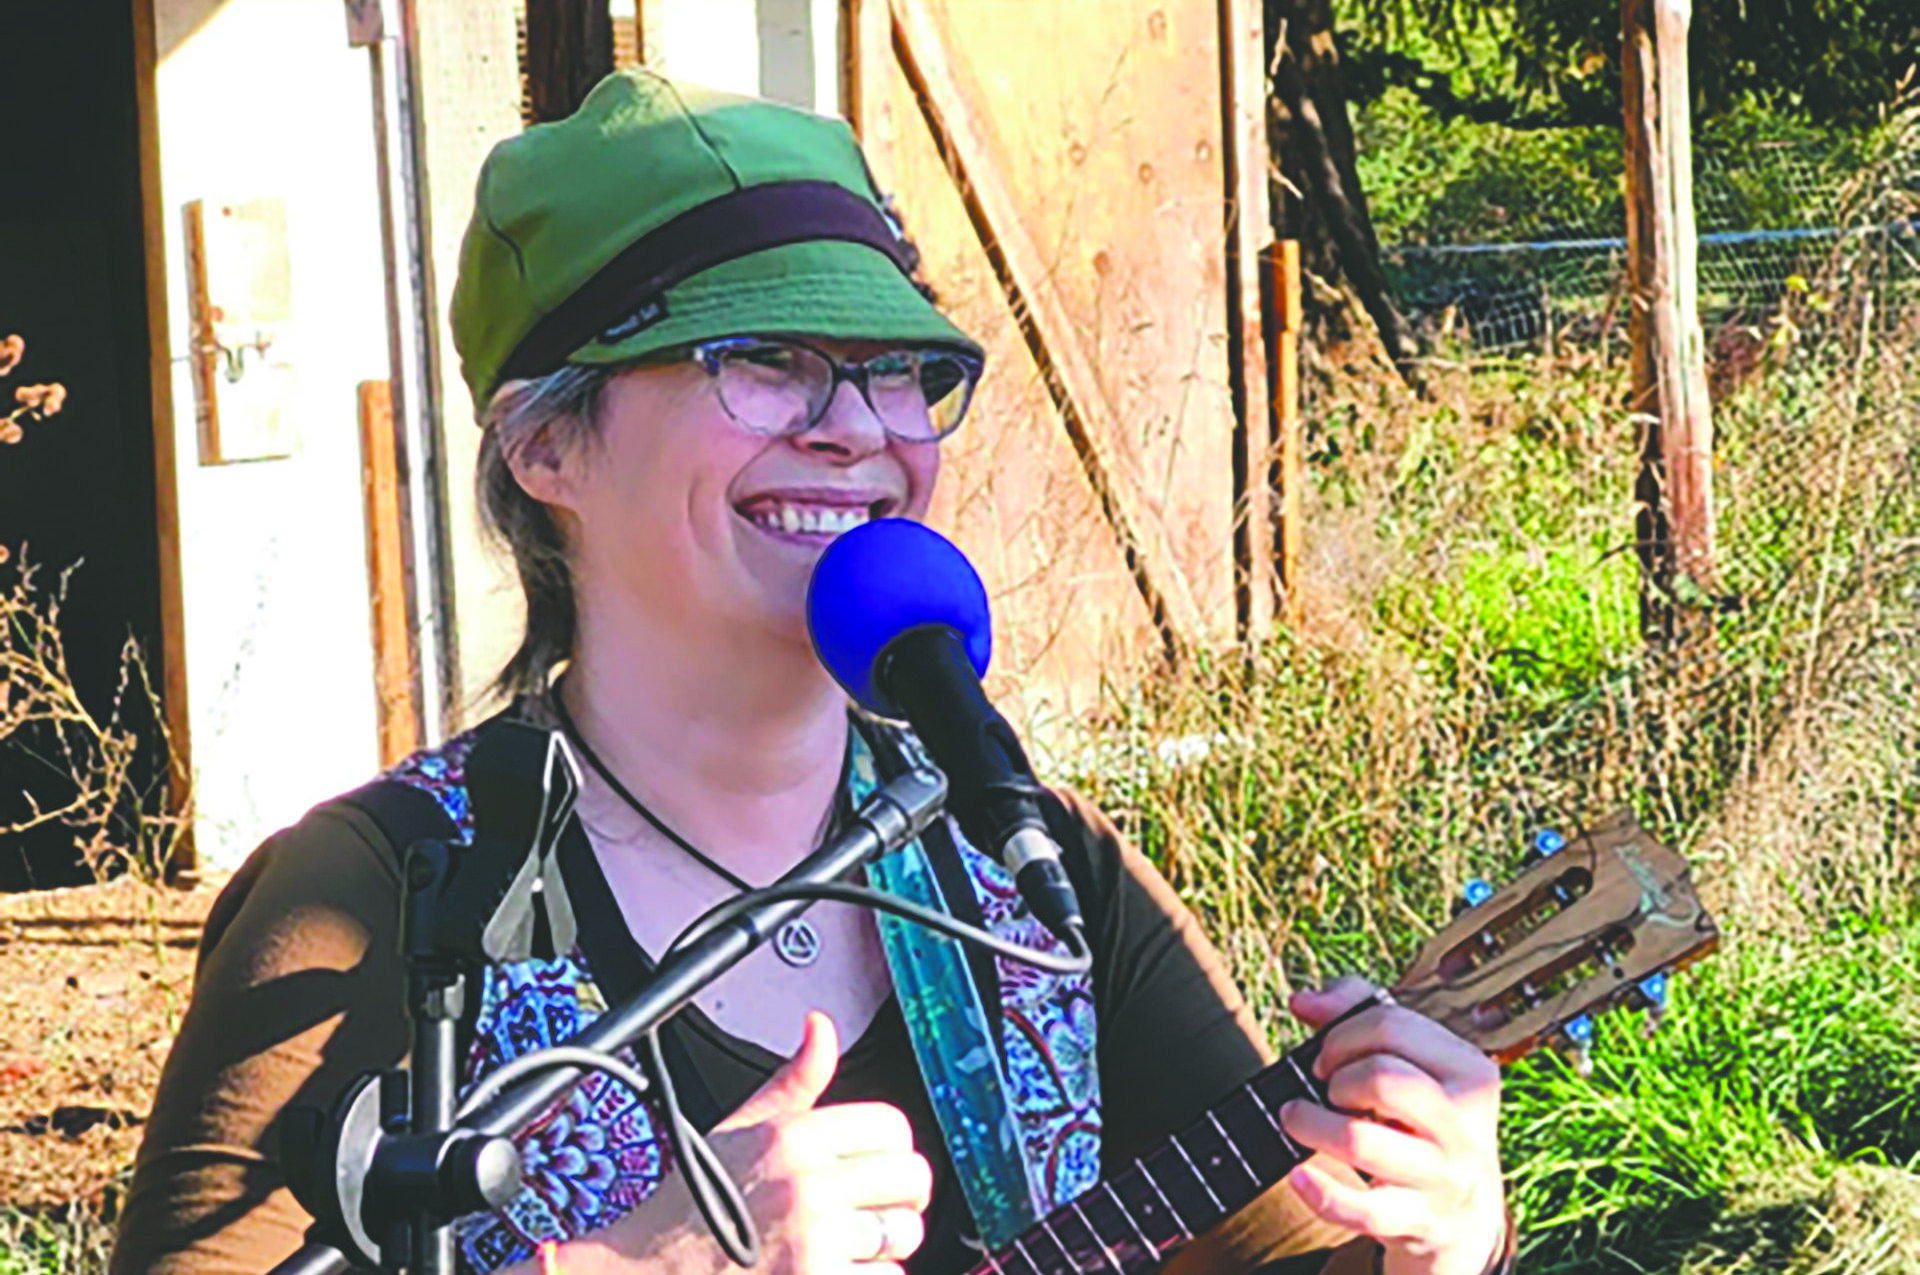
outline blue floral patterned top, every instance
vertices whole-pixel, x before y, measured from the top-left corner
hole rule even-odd
[[[519,1138],[524,1181],[519,1195],[499,1212],[472,1216],[457,1225],[461,1270],[483,1275],[527,1258],[544,1239],[568,1240],[609,1225],[650,1196],[673,1167],[653,1104],[602,1072],[583,1079],[567,1102]],[[996,957],[1005,1086],[1021,1149],[1049,1209],[1090,1188],[1099,1179],[1101,1127],[1094,1000],[1088,976],[1056,976]],[[486,971],[462,1083],[463,1092],[509,1059],[571,1039],[606,1011],[607,1004],[578,946],[563,958],[491,967]],[[999,863],[969,845],[950,819],[947,825],[988,929],[1023,946],[1053,951],[1056,940],[1020,909],[1014,883]],[[434,796],[464,837],[473,832],[464,779],[464,761],[476,734],[471,732],[402,762],[387,776]]]

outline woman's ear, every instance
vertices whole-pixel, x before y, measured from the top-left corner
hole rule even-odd
[[[532,498],[546,505],[571,508],[575,502],[573,469],[568,463],[568,450],[556,439],[550,422],[541,426],[502,451],[502,457],[518,485]]]

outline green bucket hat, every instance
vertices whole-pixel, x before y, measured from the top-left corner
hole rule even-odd
[[[909,253],[846,123],[771,102],[677,84],[642,68],[615,73],[595,87],[575,115],[498,143],[481,171],[452,301],[452,332],[477,414],[506,381],[554,372],[565,364],[610,364],[726,336],[783,334],[943,345],[981,356],[981,349],[923,297],[911,282]]]

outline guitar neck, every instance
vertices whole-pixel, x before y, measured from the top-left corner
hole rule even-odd
[[[1324,1033],[1319,1033],[1247,1083],[1191,1125],[1073,1201],[1055,1210],[1023,1235],[973,1268],[972,1275],[1142,1275],[1157,1268],[1174,1250],[1246,1206],[1312,1154],[1287,1137],[1277,1115],[1282,1104],[1303,1097],[1325,1105],[1326,1091],[1312,1070]]]
[[[1645,833],[1625,810],[1567,838],[1545,831],[1535,838],[1533,860],[1516,878],[1498,890],[1472,882],[1462,911],[1427,942],[1392,994],[1399,1004],[1432,1020],[1502,1063],[1518,1058],[1544,1042],[1584,1050],[1596,1015],[1621,1006],[1658,1009],[1665,1004],[1667,975],[1714,950],[1719,931],[1692,888],[1687,860]],[[1164,1144],[1061,1208],[974,1268],[970,1275],[1146,1275],[1179,1246],[1244,1207],[1311,1155],[1284,1134],[1277,1111],[1298,1097],[1329,1106],[1324,1087],[1311,1072],[1329,1025]],[[1341,1017],[1359,1013],[1376,1002],[1368,999]]]

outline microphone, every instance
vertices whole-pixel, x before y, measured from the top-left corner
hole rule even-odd
[[[842,534],[831,543],[815,567],[808,589],[807,617],[814,648],[823,665],[856,702],[878,715],[908,722],[950,784],[949,810],[970,842],[1001,859],[1036,918],[1071,948],[1084,944],[1084,918],[1040,808],[1041,790],[1017,735],[986,697],[980,683],[992,653],[987,595],[978,574],[957,547],[925,525],[906,519],[879,519]]]

